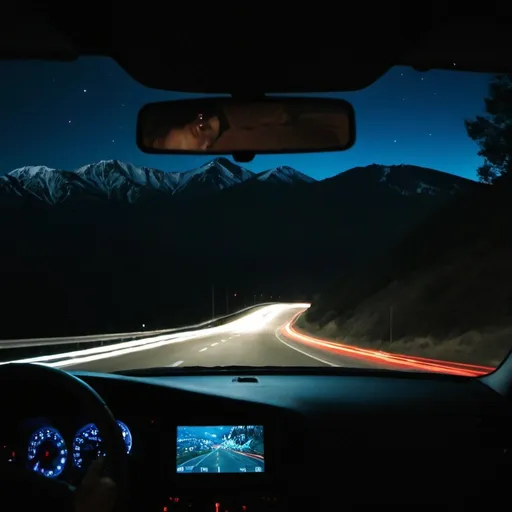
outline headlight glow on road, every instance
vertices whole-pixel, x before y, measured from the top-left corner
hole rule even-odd
[[[247,315],[226,325],[230,332],[240,334],[259,331],[268,325],[280,314],[286,311],[289,311],[291,307],[303,309],[310,307],[310,304],[295,304],[291,306],[290,304],[276,304],[262,309]]]
[[[267,325],[276,315],[285,311],[303,309],[310,304],[294,304],[276,304],[265,306],[238,319],[221,326],[190,331],[177,334],[163,335],[130,341],[102,347],[97,347],[69,352],[29,358],[4,362],[0,364],[15,363],[37,363],[55,367],[67,367],[125,355],[156,348],[206,337],[213,335],[228,334],[233,333],[235,328],[240,332],[249,327],[253,330],[264,329]]]

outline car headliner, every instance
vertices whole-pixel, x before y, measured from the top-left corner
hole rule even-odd
[[[502,0],[493,4],[493,14],[485,16],[478,4],[479,12],[459,14],[445,2],[409,2],[392,1],[381,4],[364,0],[340,8],[333,21],[327,10],[322,11],[322,23],[309,19],[308,26],[300,22],[300,12],[281,23],[274,14],[265,21],[256,21],[257,14],[244,23],[236,13],[223,13],[216,9],[215,16],[221,21],[202,24],[195,16],[186,17],[159,0],[144,10],[138,3],[122,3],[117,0],[77,5],[54,0],[43,7],[35,2],[21,1],[6,8],[0,18],[0,59],[29,58],[60,60],[73,60],[81,56],[100,55],[112,57],[136,80],[148,87],[170,90],[209,93],[226,93],[245,97],[278,92],[315,92],[359,90],[370,85],[395,65],[411,66],[419,70],[444,69],[493,73],[512,73],[510,28],[512,7]],[[168,19],[177,12],[176,19]]]

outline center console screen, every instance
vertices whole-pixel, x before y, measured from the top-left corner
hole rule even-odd
[[[197,473],[263,473],[265,469],[263,426],[253,425],[243,426],[177,426],[176,455],[176,470],[177,474]]]

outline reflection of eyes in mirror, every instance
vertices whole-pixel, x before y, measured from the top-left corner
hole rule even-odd
[[[203,114],[198,114],[193,121],[182,126],[172,126],[163,137],[156,138],[153,142],[153,147],[158,149],[200,151],[209,149],[212,146],[219,135],[219,121],[218,117],[211,117],[206,119]]]
[[[143,140],[141,149],[150,148],[166,151],[188,151],[193,152],[204,151],[226,153],[237,151],[263,152],[268,151],[319,151],[327,149],[335,150],[346,149],[353,144],[353,118],[351,108],[346,102],[337,100],[324,102],[313,99],[293,99],[278,100],[273,99],[241,102],[228,99],[204,102],[193,100],[151,104],[145,107],[143,118],[139,117],[139,133]]]

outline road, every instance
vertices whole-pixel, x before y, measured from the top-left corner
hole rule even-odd
[[[203,472],[229,473],[250,472],[264,472],[264,462],[259,458],[239,452],[235,452],[231,450],[218,448],[205,455],[201,455],[185,462],[179,465],[177,469],[178,472],[198,473]]]
[[[308,306],[303,304],[277,304],[264,307],[224,326],[168,336],[159,337],[157,341],[131,342],[42,358],[33,361],[71,370],[80,370],[106,372],[152,367],[249,365],[255,366],[342,366],[375,367],[375,364],[330,353],[321,348],[313,348],[291,339],[282,330],[297,314],[305,310]]]
[[[70,370],[109,372],[152,367],[223,366],[235,365],[252,366],[300,366],[376,368],[410,371],[425,371],[466,376],[477,376],[490,372],[491,368],[456,362],[442,361],[409,355],[404,355],[363,348],[309,335],[294,328],[294,319],[310,305],[289,303],[268,305],[249,311],[243,316],[222,326],[173,334],[169,334],[99,347],[87,348],[64,354],[55,354],[22,360],[26,362],[36,362]]]
[[[244,317],[224,326],[197,332],[199,336],[190,338],[185,335],[172,338],[169,342],[140,351],[117,354],[113,347],[109,357],[98,359],[92,355],[83,362],[78,357],[64,363],[54,365],[71,370],[81,370],[105,372],[159,366],[215,366],[238,365],[263,366],[326,366],[326,363],[314,358],[315,350],[309,350],[310,356],[306,355],[308,349],[285,338],[279,331],[286,324],[298,313],[306,309],[303,305],[279,304],[264,307],[255,312],[250,312]]]

